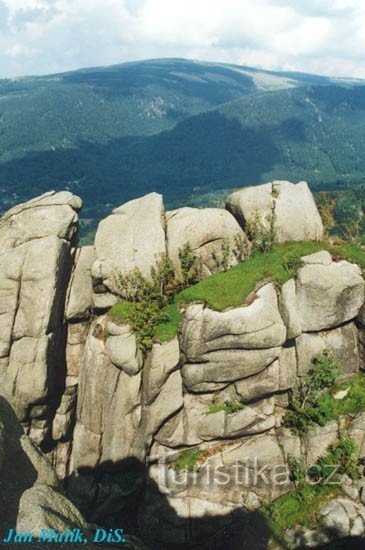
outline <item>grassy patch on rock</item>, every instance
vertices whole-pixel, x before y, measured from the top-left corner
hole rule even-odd
[[[293,276],[292,267],[292,261],[302,256],[322,250],[327,247],[323,243],[313,242],[300,242],[277,245],[268,253],[257,252],[248,260],[241,263],[225,272],[216,273],[193,286],[185,289],[176,296],[175,303],[182,302],[188,304],[194,302],[203,302],[213,309],[218,311],[241,306],[249,295],[253,292],[258,283],[264,280],[272,280],[282,285]]]
[[[194,302],[203,303],[217,311],[223,311],[227,309],[242,306],[260,282],[267,280],[281,285],[294,276],[300,267],[300,257],[323,250],[327,250],[337,259],[345,259],[351,262],[359,264],[361,268],[365,270],[365,251],[357,245],[347,243],[331,246],[323,242],[298,242],[275,245],[269,253],[255,252],[251,258],[237,265],[226,271],[216,273],[200,282],[182,290],[173,297],[171,303],[161,309],[161,315],[156,316],[152,329],[149,329],[149,339],[164,342],[176,337],[181,319],[180,307]],[[135,305],[128,302],[121,302],[112,307],[109,314],[114,321],[122,323],[129,321],[134,327]]]
[[[177,469],[183,471],[190,471],[188,472],[194,471],[197,467],[199,463],[202,456],[202,451],[199,449],[186,449],[179,456],[174,463]]]
[[[274,535],[280,537],[285,530],[298,525],[302,527],[313,528],[317,527],[317,515],[319,510],[327,501],[336,496],[339,491],[337,487],[326,485],[327,486],[317,485],[313,486],[309,485],[305,485],[282,496],[266,506],[262,507],[260,511],[265,517]]]
[[[207,414],[214,414],[218,412],[224,411],[227,414],[232,414],[239,411],[240,410],[244,409],[245,405],[237,401],[232,401],[228,400],[223,403],[215,403],[210,406],[207,412]]]

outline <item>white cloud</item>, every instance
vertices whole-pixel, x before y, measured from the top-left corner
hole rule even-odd
[[[86,66],[105,65],[138,59],[158,57],[183,57],[250,65],[279,70],[296,70],[342,76],[365,77],[365,6],[363,0],[260,0],[249,0],[176,0],[0,0],[0,77],[58,72]]]

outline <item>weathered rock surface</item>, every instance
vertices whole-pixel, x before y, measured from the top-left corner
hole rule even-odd
[[[277,297],[273,284],[268,284],[257,291],[256,298],[251,305],[232,309],[225,312],[217,312],[199,305],[189,306],[185,314],[182,329],[182,349],[190,361],[204,360],[208,359],[208,354],[222,350],[257,349],[268,349],[282,345],[286,338],[286,330],[279,313]]]
[[[76,213],[81,207],[81,200],[68,192],[49,193],[13,209],[6,213],[0,221],[0,309],[0,355],[2,359],[1,386],[0,392],[10,400],[21,420],[28,423],[30,432],[40,442],[49,434],[53,403],[57,401],[65,368],[65,337],[64,314],[66,293],[72,265],[72,249],[76,236],[78,218]],[[43,414],[32,421],[32,408],[44,405]]]
[[[247,544],[247,525],[251,525],[256,510],[268,499],[276,498],[290,489],[286,458],[288,453],[313,464],[339,436],[337,422],[311,428],[301,439],[282,426],[290,396],[312,366],[313,357],[330,348],[348,378],[362,369],[365,340],[361,319],[365,284],[359,268],[347,262],[333,262],[329,253],[324,251],[304,257],[297,276],[281,287],[267,282],[251,296],[248,304],[220,312],[198,303],[186,306],[178,336],[167,342],[154,342],[148,354],[138,348],[139,337],[128,324],[113,323],[106,310],[115,302],[114,273],[125,274],[138,267],[147,278],[156,262],[168,252],[176,264],[178,251],[187,241],[202,260],[206,274],[220,268],[211,262],[213,249],[235,244],[238,233],[245,244],[244,233],[230,212],[218,209],[180,209],[164,217],[162,198],[154,193],[118,208],[99,227],[96,246],[77,249],[76,228],[80,200],[69,193],[48,194],[11,211],[0,220],[0,392],[8,396],[27,434],[15,423],[10,440],[7,425],[11,408],[2,417],[0,404],[0,507],[6,524],[31,529],[85,525],[82,517],[59,490],[57,476],[67,479],[67,488],[94,521],[132,509],[144,494],[139,514],[155,544],[180,543],[188,547],[230,547],[232,531],[240,534],[238,549]],[[307,185],[276,182],[232,195],[229,207],[242,225],[255,217],[268,230],[273,229],[278,241],[320,238],[322,230]],[[356,507],[362,491],[347,484],[344,490],[350,503],[338,502],[323,514],[321,531],[301,533],[305,541],[312,541],[339,517],[345,527],[342,534],[362,533],[362,511]],[[360,458],[365,455],[365,427],[362,413],[341,423],[358,446]],[[194,472],[180,472],[174,461],[187,450],[186,459],[196,461]],[[208,479],[210,467],[230,476],[227,482]],[[5,485],[15,470],[25,474],[13,483],[11,495]],[[242,481],[233,476],[238,463],[247,474]],[[54,468],[33,442],[43,445]],[[255,472],[265,465],[263,478],[255,479]],[[2,489],[11,504],[6,512]],[[228,259],[230,265],[238,261],[233,253]]]
[[[60,488],[57,477],[46,457],[24,433],[11,406],[0,396],[0,422],[2,426],[3,439],[0,443],[0,454],[3,458],[0,480],[0,503],[1,527],[6,533],[8,529],[16,529],[20,532],[31,533],[38,537],[41,529],[54,529],[62,531],[74,528],[87,529],[87,523],[75,506],[65,497]]]
[[[248,225],[257,223],[264,231],[272,230],[276,241],[280,243],[291,241],[314,240],[321,240],[323,236],[323,225],[314,200],[306,182],[301,182],[295,185],[287,181],[274,181],[274,182],[254,187],[250,187],[234,193],[228,198],[227,205],[228,210],[232,212],[244,228]]]
[[[92,285],[91,270],[94,260],[94,246],[85,246],[78,250],[75,260],[75,266],[70,285],[66,314],[67,320],[76,319],[83,319],[87,318],[92,307],[92,296],[93,290]]]
[[[359,267],[346,261],[333,262],[329,265],[320,264],[316,262],[308,264],[308,256],[306,265],[299,270],[296,287],[296,295],[301,326],[304,332],[318,331],[338,326],[356,317],[364,302],[364,281]]]
[[[303,333],[300,337],[296,339],[296,344],[298,363],[298,376],[305,376],[312,366],[312,362],[314,358],[322,353],[326,350],[331,350],[338,363],[341,368],[341,375],[347,376],[358,372],[360,365],[360,360],[358,340],[358,332],[355,323],[352,322],[334,329],[315,333]]]
[[[223,255],[222,246],[227,247],[228,255],[225,259],[227,267],[231,267],[246,257],[250,249],[250,245],[245,234],[236,220],[228,211],[216,208],[197,209],[193,208],[183,208],[166,213],[167,224],[167,247],[168,255],[178,273],[180,272],[179,252],[188,242],[194,255],[201,259],[203,276],[207,276],[220,269]]]
[[[149,278],[151,274],[151,269],[166,253],[166,247],[163,214],[163,201],[162,196],[155,193],[152,193],[141,198],[133,200],[113,210],[112,215],[103,220],[99,225],[95,239],[95,250],[96,258],[92,270],[93,279],[100,281],[113,292],[116,288],[115,277],[119,274],[124,275],[138,268],[144,276]]]
[[[314,530],[299,530],[290,532],[288,538],[289,548],[316,548],[323,544],[328,544],[332,542],[335,548],[340,547],[346,548],[348,547],[361,548],[363,545],[361,539],[365,534],[365,507],[361,504],[355,502],[346,498],[341,497],[331,500],[320,509],[318,516],[319,527]],[[339,543],[341,546],[335,546],[335,542]],[[344,539],[341,545],[340,539]]]

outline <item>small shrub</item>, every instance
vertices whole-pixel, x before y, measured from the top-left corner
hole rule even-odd
[[[250,257],[251,251],[251,246],[249,242],[245,239],[241,233],[237,233],[234,238],[234,246],[232,251],[236,259],[239,263],[245,261]]]
[[[222,271],[227,271],[230,266],[230,262],[231,256],[233,252],[230,245],[229,241],[227,239],[223,239],[221,243],[220,250],[213,249],[211,254],[212,258],[216,265],[217,270]]]
[[[223,411],[227,414],[232,414],[238,411],[244,409],[245,405],[241,403],[236,401],[227,400],[223,403],[213,403],[209,408],[207,412],[207,414],[213,414],[218,412]]]
[[[296,487],[301,486],[305,482],[306,478],[306,466],[304,460],[297,458],[290,454],[287,457],[287,461],[290,474],[290,478]]]
[[[185,288],[201,280],[202,269],[202,265],[200,260],[197,255],[193,253],[190,243],[186,243],[183,247],[179,249],[178,255],[179,259],[182,278],[181,283],[182,288]]]
[[[191,472],[197,468],[200,459],[202,455],[202,451],[199,449],[187,449],[181,453],[179,457],[175,460],[175,465],[178,470],[183,470]]]
[[[322,426],[336,417],[336,410],[334,401],[331,395],[325,391],[333,386],[337,377],[340,373],[340,368],[330,350],[326,350],[321,354],[316,356],[312,361],[313,366],[305,378],[303,383],[300,389],[299,396],[291,399],[290,406],[284,418],[284,424],[295,432],[300,433],[305,432],[310,425],[317,424]]]
[[[286,271],[288,274],[289,278],[296,278],[298,271],[304,264],[304,263],[300,256],[293,256],[284,262],[283,266]]]
[[[337,442],[329,446],[325,455],[319,458],[314,466],[309,469],[309,475],[314,482],[318,480],[322,484],[326,484],[327,480],[332,484],[340,484],[342,476],[345,474],[354,480],[360,478],[359,467],[359,462],[357,457],[358,449],[356,444],[348,435],[344,430],[339,430],[339,438]]]
[[[271,251],[275,242],[274,215],[272,217],[269,221],[270,227],[267,229],[264,228],[262,223],[259,218],[258,213],[253,219],[246,223],[245,229],[247,235],[249,239],[252,243],[253,251],[256,252],[261,252],[267,254]]]

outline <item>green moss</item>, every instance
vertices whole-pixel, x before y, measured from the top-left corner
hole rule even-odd
[[[207,414],[212,414],[223,411],[227,414],[232,414],[240,410],[244,409],[245,405],[241,403],[234,401],[230,401],[228,400],[223,403],[217,403],[210,406],[207,412]]]
[[[153,339],[162,342],[170,341],[176,336],[181,319],[181,314],[176,307],[175,304],[170,304],[161,310],[161,316],[164,320],[158,323],[155,328]],[[133,320],[135,316],[135,308],[136,306],[134,302],[121,302],[114,305],[109,312],[109,318],[113,321],[119,324],[127,323],[129,320],[133,325]]]
[[[241,306],[259,283],[264,280],[272,280],[281,285],[295,275],[295,271],[300,267],[299,257],[327,249],[337,258],[343,258],[359,264],[365,270],[365,251],[358,246],[351,244],[344,244],[333,247],[329,247],[326,243],[312,242],[299,242],[276,245],[268,254],[256,253],[248,260],[239,264],[225,272],[218,272],[198,283],[180,292],[174,297],[174,301],[162,310],[168,319],[158,323],[155,330],[154,339],[162,342],[170,340],[176,336],[181,319],[180,306],[196,302],[204,303],[213,309],[218,311]],[[121,302],[112,307],[109,314],[111,319],[120,323],[127,322],[131,316],[133,303]]]
[[[129,321],[133,306],[133,302],[119,302],[113,306],[109,311],[109,316],[110,320],[118,324],[126,323]]]
[[[334,246],[329,250],[335,259],[337,258],[341,259],[345,259],[353,263],[357,263],[363,271],[365,268],[365,249],[358,245],[349,243],[344,243],[340,245]]]
[[[301,242],[275,246],[269,254],[256,253],[247,261],[241,263],[225,272],[219,272],[205,279],[199,283],[180,292],[175,298],[175,304],[182,302],[188,304],[194,302],[203,302],[219,312],[228,308],[241,306],[247,297],[261,280],[271,279],[281,284],[285,282],[293,275],[292,269],[288,267],[293,259],[325,249],[324,243],[310,242]]]
[[[177,308],[175,304],[169,304],[163,311],[167,314],[168,320],[161,323],[156,326],[155,337],[159,342],[165,342],[171,340],[177,335],[182,316],[180,312]]]
[[[348,382],[342,384],[334,389],[336,390],[331,394],[334,394],[338,391],[349,389],[349,391],[345,398],[340,400],[336,399],[331,395],[334,402],[334,406],[336,417],[344,415],[355,415],[365,411],[365,374],[360,373],[353,378]]]
[[[327,485],[305,485],[277,499],[267,506],[264,506],[260,511],[266,518],[272,530],[273,534],[279,536],[287,529],[299,525],[302,527],[313,528],[316,526],[317,514],[321,506],[338,493],[339,489],[333,486]]]
[[[183,451],[176,461],[175,460],[175,465],[178,470],[194,471],[196,469],[202,454],[202,451],[198,449],[188,449]]]

